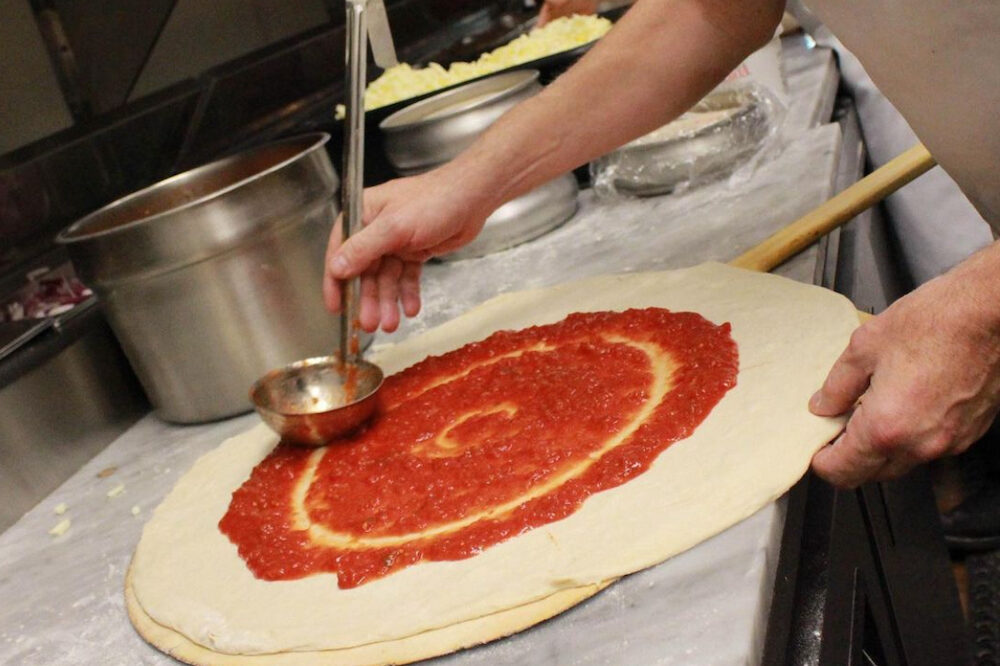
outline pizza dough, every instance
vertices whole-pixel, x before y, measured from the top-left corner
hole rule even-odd
[[[233,655],[216,652],[193,642],[181,634],[152,620],[136,600],[131,581],[131,568],[126,577],[126,606],[131,621],[140,635],[149,642],[176,659],[192,664],[218,666],[349,666],[408,663],[497,639],[525,629],[565,611],[595,594],[614,581],[564,590],[538,601],[494,614],[397,640],[338,650],[289,652],[254,655]]]
[[[154,623],[218,653],[247,654],[344,650],[395,642],[432,640],[434,650],[416,650],[414,659],[447,652],[477,640],[455,638],[452,629],[480,618],[494,618],[525,609],[572,589],[592,586],[663,561],[734,524],[782,494],[804,473],[814,452],[841,430],[842,420],[815,417],[807,411],[806,403],[846,344],[858,318],[851,303],[836,294],[774,276],[709,264],[679,271],[598,277],[550,288],[500,296],[437,328],[376,353],[376,360],[388,372],[398,371],[430,354],[440,354],[500,330],[558,321],[571,312],[650,307],[696,311],[715,323],[730,322],[740,355],[739,380],[692,436],[669,447],[644,474],[622,486],[592,496],[571,516],[497,545],[467,560],[422,563],[356,588],[340,590],[333,575],[318,575],[294,581],[266,582],[254,578],[217,526],[232,493],[277,440],[261,426],[228,441],[199,460],[157,509],[136,550],[131,575],[132,606]]]

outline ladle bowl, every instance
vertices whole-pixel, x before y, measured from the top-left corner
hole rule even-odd
[[[287,442],[305,446],[317,447],[354,432],[372,416],[376,406],[376,395],[384,379],[382,371],[374,364],[361,360],[353,361],[343,364],[339,356],[326,356],[302,360],[271,371],[262,377],[251,387],[250,398],[263,421]]]

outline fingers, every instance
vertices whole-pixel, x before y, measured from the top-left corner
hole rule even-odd
[[[419,281],[423,265],[419,262],[406,262],[404,264],[399,286],[401,304],[405,315],[412,318],[418,314],[421,306]]]
[[[874,446],[870,426],[862,405],[854,413],[849,421],[845,430],[834,442],[817,452],[812,460],[812,468],[820,476],[836,486],[843,488],[854,488],[875,476],[887,462],[888,458]]]
[[[901,451],[899,455],[888,459],[884,465],[874,475],[871,480],[880,481],[886,481],[900,478],[909,472],[921,462],[907,455],[903,455]]]
[[[812,462],[813,471],[832,484],[841,488],[854,488],[869,481],[886,481],[900,478],[909,472],[922,461],[911,456],[902,449],[894,452],[888,457],[883,456],[879,458],[874,452],[867,456],[857,448],[858,444],[847,437],[845,432],[832,443],[817,453]]]
[[[365,330],[371,332],[381,326],[387,333],[397,330],[400,320],[399,307],[408,316],[415,316],[420,310],[419,282],[422,262],[431,256],[430,251],[416,251],[422,255],[417,261],[406,261],[392,254],[382,254],[409,241],[385,229],[390,225],[374,223],[342,245],[341,238],[342,216],[338,216],[327,245],[322,291],[325,305],[330,312],[339,313],[343,305],[343,292],[340,281],[361,274],[360,285],[359,324]],[[410,251],[407,256],[415,253]]]
[[[836,486],[851,489],[869,481],[881,481],[899,478],[918,465],[946,454],[942,434],[936,430],[926,430],[913,424],[914,416],[908,418],[893,392],[878,393],[872,388],[862,404],[854,410],[843,433],[831,444],[818,451],[812,461],[812,468],[817,474]]]
[[[399,318],[398,302],[400,294],[399,283],[403,270],[403,263],[400,259],[393,257],[388,257],[383,260],[377,279],[381,326],[384,331],[389,332],[395,331],[399,324]]]
[[[395,254],[408,247],[411,233],[403,227],[387,221],[377,220],[349,238],[348,241],[334,251],[328,262],[328,270],[336,279],[347,279],[358,275],[368,270],[383,256]]]
[[[359,323],[362,329],[369,332],[375,331],[378,327],[380,321],[379,308],[378,274],[377,269],[364,273],[360,279],[360,290]]]
[[[810,398],[809,407],[814,414],[821,416],[836,416],[848,411],[868,388],[872,371],[872,361],[860,329],[858,329],[847,348],[840,356],[831,369],[821,389]]]
[[[339,281],[327,272],[323,276],[322,288],[324,303],[327,309],[332,313],[340,313],[342,304],[341,301],[342,296]]]
[[[341,292],[339,283],[329,270],[331,259],[339,248],[341,243],[341,232],[342,216],[338,215],[328,241],[324,262],[324,274],[322,284],[323,297],[325,306],[330,312],[337,313],[341,310]]]
[[[411,317],[419,313],[420,306],[419,282],[421,271],[421,263],[402,262],[398,257],[384,257],[373,269],[364,273],[360,279],[359,324],[364,331],[372,332],[380,327],[387,332],[393,332],[398,328],[400,321],[400,305],[404,314]]]

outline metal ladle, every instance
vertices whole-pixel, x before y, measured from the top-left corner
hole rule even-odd
[[[375,397],[385,376],[379,367],[361,359],[358,325],[360,288],[359,277],[341,283],[342,309],[339,354],[302,360],[270,372],[257,381],[250,390],[251,399],[262,419],[286,441],[307,446],[321,446],[358,428],[372,415],[376,405]],[[347,0],[347,69],[348,97],[346,105],[342,200],[342,237],[344,242],[361,227],[363,207],[364,92],[367,48],[366,7],[368,1],[375,3],[374,12],[379,13],[380,0]]]

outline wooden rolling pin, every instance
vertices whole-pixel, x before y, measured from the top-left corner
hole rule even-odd
[[[769,271],[804,249],[820,238],[891,194],[901,187],[935,166],[936,162],[927,149],[921,144],[917,144],[859,181],[842,191],[815,209],[730,262],[732,266],[761,271]]]

